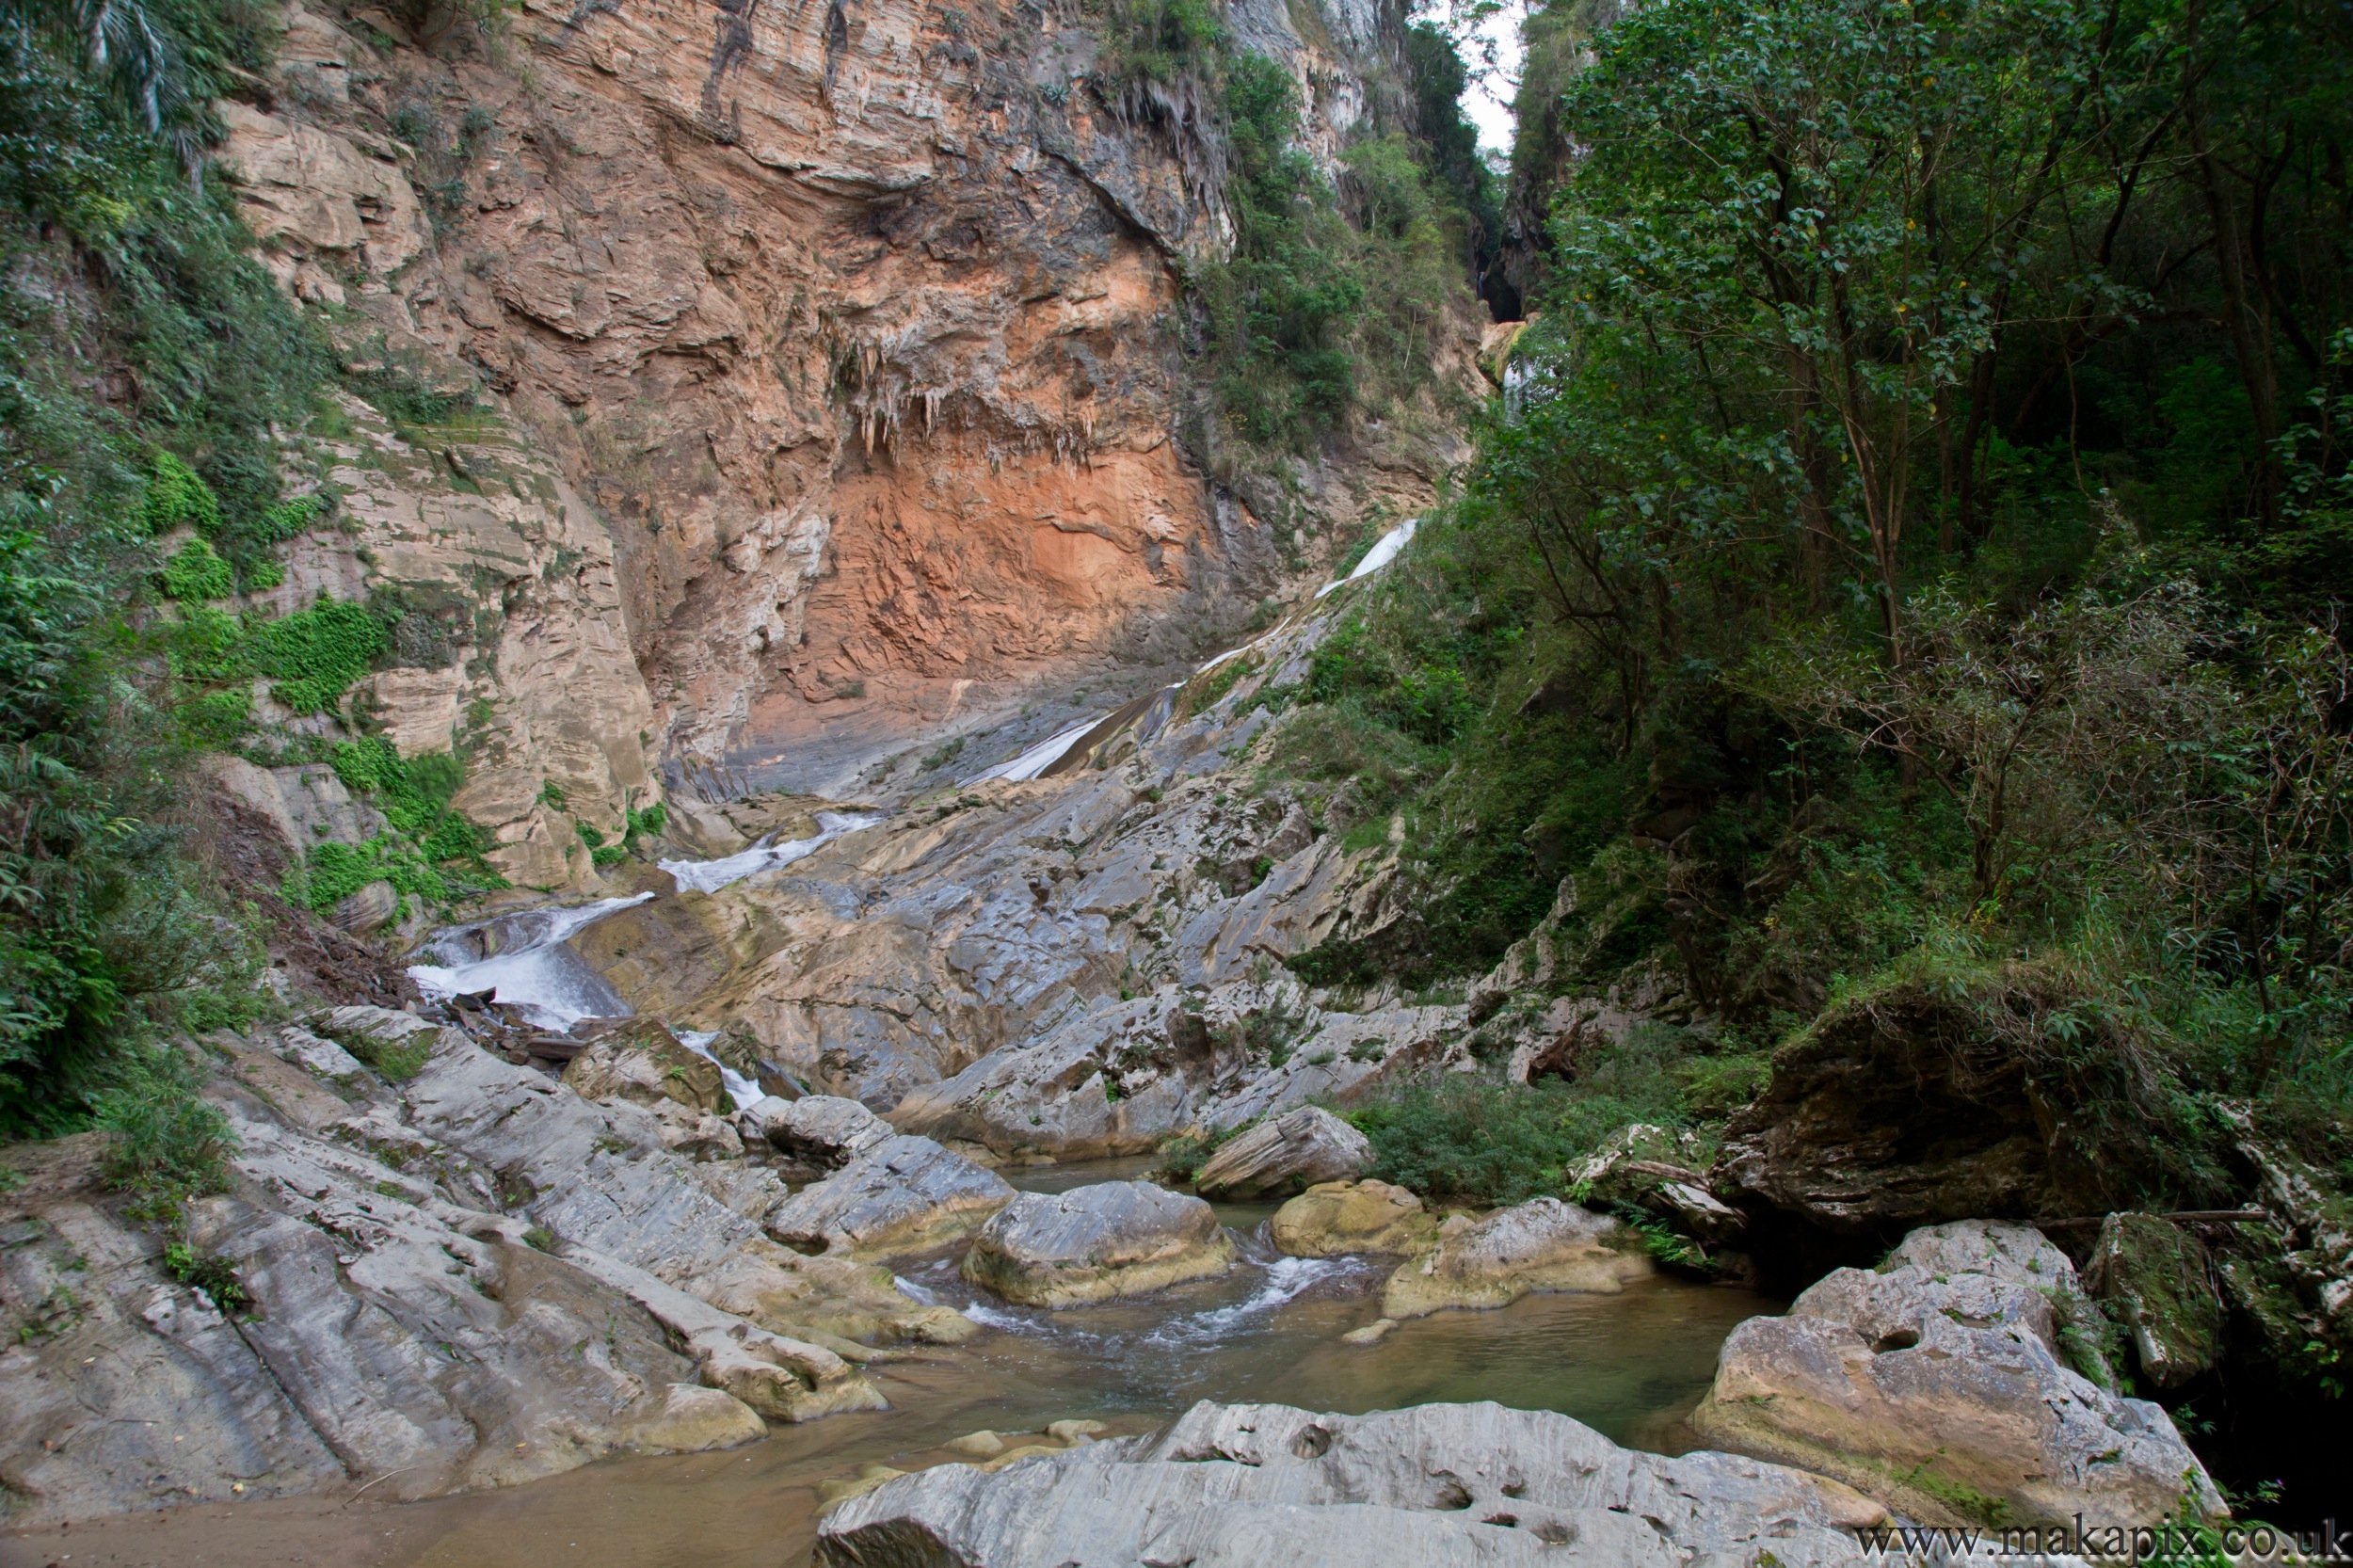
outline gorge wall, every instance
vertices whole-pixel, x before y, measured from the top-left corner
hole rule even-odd
[[[488,33],[291,0],[275,78],[224,106],[227,164],[273,273],[328,319],[347,371],[428,386],[473,411],[350,440],[312,436],[311,468],[344,500],[298,548],[286,600],[399,589],[444,635],[370,688],[375,712],[405,752],[491,743],[458,804],[495,831],[509,878],[540,886],[590,874],[536,791],[552,779],[574,815],[609,831],[683,764],[727,764],[761,783],[850,794],[865,762],[982,724],[1088,669],[1160,666],[1229,642],[1263,599],[1315,577],[1367,515],[1393,515],[1426,501],[1453,440],[1371,435],[1250,493],[1277,500],[1254,511],[1205,471],[1213,414],[1189,363],[1185,276],[1229,240],[1214,147],[1190,123],[1123,118],[1096,81],[1101,19],[1068,6],[536,0]],[[1326,167],[1396,79],[1401,7],[1253,1],[1228,19],[1241,44],[1285,63],[1300,87],[1303,145]]]

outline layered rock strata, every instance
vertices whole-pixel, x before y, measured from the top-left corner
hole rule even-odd
[[[961,1338],[973,1325],[950,1311],[909,1303],[871,1269],[796,1255],[764,1238],[760,1221],[786,1196],[773,1176],[738,1161],[695,1164],[667,1150],[656,1111],[619,1094],[600,1103],[410,1014],[353,1006],[271,1036],[215,1036],[212,1096],[237,1137],[232,1191],[187,1205],[183,1256],[151,1227],[130,1222],[96,1180],[96,1135],[10,1151],[25,1180],[0,1196],[0,1300],[24,1331],[0,1361],[0,1463],[16,1525],[188,1500],[320,1490],[349,1482],[395,1498],[520,1482],[615,1452],[717,1447],[760,1434],[762,1418],[798,1420],[882,1405],[875,1387],[822,1339]],[[363,1065],[371,1054],[402,1076]]]
[[[1372,1147],[1363,1133],[1322,1107],[1307,1105],[1251,1128],[1221,1145],[1196,1174],[1194,1187],[1206,1196],[1248,1199],[1293,1193],[1319,1183],[1347,1181],[1362,1175],[1372,1165]]]
[[[909,1256],[957,1241],[972,1234],[1015,1197],[1013,1189],[995,1174],[923,1137],[895,1136],[879,1143],[832,1175],[775,1206],[764,1218],[771,1233],[790,1245],[868,1260]]]
[[[1313,997],[1282,961],[1395,920],[1393,849],[1349,851],[1285,792],[1239,798],[1225,774],[1261,753],[1271,717],[1259,696],[1302,679],[1326,622],[1314,616],[1280,627],[1242,660],[1241,679],[1197,713],[1140,721],[1105,739],[1100,765],[1027,782],[982,782],[839,838],[795,862],[709,893],[669,893],[585,929],[572,945],[642,1012],[693,1027],[746,1029],[768,1059],[823,1094],[860,1100],[909,1134],[982,1144],[1000,1155],[1078,1158],[1147,1151],[1176,1133],[1222,1131],[1281,1116],[1314,1100],[1347,1100],[1464,1060],[1465,1009],[1410,1004],[1393,996]]]
[[[418,46],[392,15],[291,0],[273,76],[220,108],[242,208],[288,291],[323,308],[359,380],[417,381],[464,416],[373,444],[432,476],[350,509],[364,536],[298,547],[287,591],[440,588],[452,613],[521,599],[538,640],[499,638],[500,662],[405,663],[369,694],[405,746],[478,723],[504,743],[472,792],[521,884],[590,878],[561,812],[536,813],[541,779],[558,778],[603,830],[645,782],[647,759],[751,768],[838,793],[922,733],[962,735],[990,724],[1044,679],[1123,659],[1160,663],[1241,623],[1258,595],[1318,563],[1364,513],[1418,506],[1461,443],[1373,427],[1361,441],[1375,460],[1302,465],[1272,518],[1211,488],[1176,439],[1194,402],[1176,328],[1183,275],[1224,243],[1215,145],[1183,123],[1128,114],[1097,72],[1099,19],[1055,8],[850,7],[712,13],[685,0],[525,4],[488,49],[460,27]],[[1241,3],[1231,26],[1299,83],[1304,145],[1329,171],[1378,97],[1402,102],[1395,59],[1402,15]],[[514,515],[501,461],[473,438],[487,424],[561,486],[530,519]],[[1467,380],[1477,325],[1468,288],[1444,302],[1440,377]],[[567,662],[597,702],[559,704]],[[552,559],[533,535],[568,530]]]

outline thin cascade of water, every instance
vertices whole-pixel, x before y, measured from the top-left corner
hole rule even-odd
[[[719,1067],[727,1092],[739,1109],[749,1107],[765,1096],[757,1080],[737,1071],[717,1056],[712,1048],[720,1035],[720,1031],[673,1030],[674,1037],[685,1046]]]
[[[1318,588],[1316,597],[1320,599],[1344,585],[1381,569],[1389,565],[1412,539],[1417,527],[1418,519],[1409,519],[1382,536],[1346,577]]]
[[[1009,760],[959,781],[967,786],[991,780],[1026,781],[1040,777],[1107,716],[1099,713],[1080,721],[1031,746]],[[1395,559],[1414,536],[1418,520],[1409,519],[1383,536],[1346,577],[1319,587],[1316,597],[1320,599],[1345,584],[1384,568]],[[1278,626],[1252,640],[1224,651],[1198,664],[1194,674],[1205,673],[1254,649],[1281,632],[1285,626]],[[1181,689],[1184,681],[1167,688],[1171,693]]]
[[[617,910],[645,903],[652,893],[586,904],[510,914],[437,933],[424,948],[433,961],[412,965],[408,971],[425,997],[438,1000],[489,991],[494,1001],[518,1007],[528,1023],[561,1032],[583,1017],[624,1016],[632,1011],[610,984],[565,944],[569,936]]]
[[[1033,745],[1008,761],[961,781],[966,785],[997,779],[1026,781],[1038,777],[1083,736],[1099,723],[1104,715],[1096,714],[1084,719]]]
[[[735,855],[708,860],[663,859],[656,864],[671,874],[680,889],[712,893],[760,872],[792,864],[845,834],[882,823],[886,816],[877,813],[819,811],[815,818],[820,830],[814,837],[776,843],[765,840]]]

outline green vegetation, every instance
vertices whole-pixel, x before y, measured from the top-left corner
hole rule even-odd
[[[399,899],[393,919],[404,918],[412,896],[438,906],[462,895],[507,887],[483,857],[492,844],[481,828],[448,805],[464,779],[463,764],[446,752],[405,760],[381,737],[337,743],[330,753],[336,776],[353,793],[377,807],[392,829],[358,846],[332,842],[314,845],[303,864],[288,871],[281,892],[288,902],[324,914],[371,882],[389,881]]]
[[[249,53],[263,31],[232,6],[193,3],[162,12],[108,7],[109,52],[102,64],[60,8],[12,8],[0,24],[0,811],[10,827],[0,849],[0,1137],[68,1130],[99,1117],[116,1132],[118,1180],[164,1194],[210,1181],[224,1133],[154,1044],[167,1031],[244,1021],[264,1005],[244,913],[181,848],[179,767],[190,749],[243,727],[239,697],[160,680],[164,630],[156,586],[183,592],[182,614],[213,618],[221,560],[241,570],[250,529],[280,500],[270,425],[300,424],[328,366],[319,344],[251,260],[228,192],[213,175],[190,184],[200,111],[236,72],[266,63]],[[164,537],[184,528],[202,539],[165,560]],[[109,392],[117,366],[135,397]]]
[[[193,539],[168,560],[162,574],[163,592],[169,598],[182,600],[201,601],[227,598],[234,589],[234,574],[228,562],[219,557],[203,538]]]
[[[0,19],[0,807],[11,828],[0,852],[0,1137],[108,1128],[111,1177],[158,1216],[220,1181],[227,1124],[194,1097],[194,1069],[164,1042],[174,1033],[244,1025],[277,1005],[261,986],[254,889],[232,889],[187,845],[184,771],[196,749],[249,743],[255,679],[296,714],[338,714],[351,683],[392,651],[393,613],[323,600],[280,618],[232,612],[216,601],[284,582],[274,550],[328,515],[333,494],[282,495],[276,430],[301,428],[320,409],[332,366],[323,339],[254,264],[229,189],[201,159],[208,104],[267,69],[263,19],[241,0],[120,1],[92,20],[56,6],[20,7]],[[287,879],[298,901],[317,908],[380,876],[412,898],[491,885],[478,830],[445,808],[458,775],[452,758],[402,763],[377,742],[337,747],[336,766],[393,824],[372,845],[323,846]],[[388,360],[358,387],[413,414],[463,415]]]
[[[273,677],[272,696],[297,714],[331,712],[348,688],[390,645],[387,625],[364,606],[325,600],[311,608],[277,620],[251,625],[238,650],[259,673]]]
[[[1181,1135],[1171,1139],[1160,1145],[1158,1171],[1173,1183],[1190,1182],[1219,1147],[1246,1128],[1237,1127],[1198,1136]]]
[[[1613,1128],[1638,1119],[1704,1135],[1765,1090],[1776,1054],[1864,1036],[1940,1042],[2064,1112],[2044,1135],[2126,1207],[2201,1208],[2246,1199],[2244,1125],[2353,1185],[2353,197],[2338,172],[2353,135],[2346,14],[2329,6],[2012,4],[1613,5],[1561,0],[1531,17],[1513,203],[1531,244],[1511,263],[1534,312],[1460,491],[1425,520],[1401,567],[1353,587],[1272,740],[1264,787],[1302,799],[1350,849],[1396,856],[1389,923],[1292,961],[1310,983],[1407,989],[1461,984],[1517,950],[1545,991],[1596,997],[1689,1028],[1594,1047],[1528,1089],[1454,1079],[1355,1109],[1386,1176],[1433,1193],[1497,1202],[1549,1190]],[[2266,1327],[2273,1376],[2314,1400],[2339,1394],[2341,1346]],[[2244,1235],[2227,1266],[2255,1292],[2286,1276]]]
[[[1551,1078],[1520,1087],[1483,1078],[1450,1075],[1434,1083],[1410,1085],[1345,1111],[1346,1118],[1370,1139],[1374,1155],[1373,1176],[1441,1199],[1479,1205],[1505,1205],[1565,1190],[1570,1170],[1615,1130],[1631,1122],[1673,1123],[1687,1114],[1677,1069],[1695,1053],[1697,1043],[1679,1031],[1648,1028],[1622,1046],[1603,1048],[1574,1086]]]
[[[1521,341],[1526,387],[1486,424],[1470,483],[1325,643],[1278,736],[1273,773],[1363,848],[1400,829],[1411,914],[1374,941],[1319,950],[1295,967],[1321,982],[1470,974],[1542,925],[1570,988],[1651,976],[1727,1028],[1710,1103],[1837,997],[1933,948],[1982,996],[2033,993],[2048,1025],[2094,1008],[2167,1064],[2183,1094],[2260,1095],[2271,1114],[2338,1140],[2347,1114],[2348,773],[2342,619],[2353,501],[2343,432],[2353,357],[2343,190],[2313,175],[2250,188],[2249,168],[2316,171],[2346,126],[2342,86],[2317,64],[2344,20],[2318,8],[2143,13],[2125,28],[2085,7],[1961,6],[1929,14],[1849,1],[1724,18],[1699,4],[1541,13],[1593,52],[1559,76],[1555,132],[1592,152],[1558,168],[1539,322]]]
[[[145,1045],[107,1064],[109,1083],[90,1096],[91,1121],[110,1136],[103,1168],[112,1182],[132,1197],[134,1212],[160,1220],[173,1220],[188,1197],[226,1190],[226,1158],[238,1144],[223,1112],[197,1096],[197,1070],[176,1048]]]
[[[396,1082],[414,1078],[430,1058],[432,1037],[429,1032],[419,1031],[395,1043],[367,1032],[352,1032],[340,1038],[352,1054],[388,1079]]]
[[[1492,177],[1477,156],[1475,135],[1459,109],[1464,70],[1449,40],[1429,26],[1410,28],[1401,80],[1377,83],[1372,127],[1344,153],[1337,184],[1301,145],[1297,88],[1285,66],[1235,45],[1217,8],[1199,0],[1107,0],[1095,85],[1104,101],[1133,125],[1157,127],[1175,149],[1199,202],[1224,211],[1235,235],[1230,253],[1192,278],[1202,329],[1199,344],[1216,391],[1216,418],[1194,433],[1203,451],[1227,474],[1271,468],[1278,454],[1311,451],[1362,412],[1383,418],[1438,406],[1430,365],[1450,312],[1465,308],[1482,246],[1491,248],[1497,222]]]
[[[217,1256],[200,1254],[187,1242],[176,1241],[167,1245],[164,1259],[164,1270],[174,1279],[202,1292],[216,1309],[225,1315],[235,1314],[249,1304],[250,1294],[240,1279],[232,1261]]]

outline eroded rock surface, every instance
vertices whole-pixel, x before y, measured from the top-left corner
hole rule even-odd
[[[1207,1202],[1143,1182],[1112,1182],[1080,1187],[1058,1194],[1020,1193],[980,1230],[962,1265],[964,1277],[1018,1304],[1054,1307],[1142,1294],[1224,1272],[1235,1266],[1235,1245]]]
[[[655,1108],[666,1103],[693,1112],[716,1112],[725,1094],[720,1069],[714,1062],[686,1048],[657,1022],[632,1018],[601,1032],[564,1067],[563,1081],[584,1098],[599,1100],[621,1099]]]
[[[1248,1199],[1295,1192],[1320,1183],[1347,1181],[1363,1175],[1372,1164],[1371,1144],[1363,1133],[1321,1107],[1306,1106],[1250,1128],[1220,1146],[1195,1176],[1194,1187],[1205,1195]]]
[[[586,929],[574,944],[641,1012],[686,1026],[747,1030],[764,1056],[822,1095],[857,1099],[911,1134],[981,1144],[1001,1155],[1072,1159],[1147,1151],[1176,1133],[1228,1130],[1321,1100],[1344,1102],[1464,1059],[1465,1009],[1412,1005],[1392,995],[1318,999],[1283,964],[1334,937],[1359,936],[1392,920],[1393,851],[1346,852],[1284,792],[1238,799],[1225,773],[1258,755],[1271,719],[1257,694],[1302,678],[1326,623],[1307,616],[1269,634],[1226,695],[1189,718],[1140,712],[1099,741],[1084,766],[1030,782],[984,781],[832,841],[780,871],[760,873],[715,892],[665,895]]]
[[[1189,132],[1167,134],[1091,87],[1101,23],[1089,12],[915,8],[760,12],[723,21],[682,0],[588,7],[535,0],[508,17],[493,52],[439,31],[420,45],[398,20],[295,1],[278,11],[285,51],[249,103],[223,104],[224,161],[271,270],[294,296],[325,306],[354,369],[416,377],[473,413],[464,429],[363,439],[399,458],[386,470],[423,513],[378,505],[393,488],[365,482],[360,539],[318,536],[287,584],[307,602],[318,567],[332,564],[338,599],[405,586],[456,633],[501,614],[538,638],[497,636],[498,659],[410,657],[372,684],[401,747],[484,730],[488,776],[468,788],[519,885],[594,880],[563,811],[536,806],[540,778],[556,778],[600,830],[657,790],[648,762],[756,764],[837,794],[922,734],[961,736],[1008,715],[1041,682],[1121,657],[1162,663],[1243,622],[1258,595],[1323,560],[1363,515],[1411,512],[1465,453],[1443,416],[1374,424],[1347,459],[1305,464],[1286,494],[1321,525],[1295,536],[1206,484],[1173,437],[1191,398],[1174,326],[1184,274],[1223,244],[1216,175]],[[1325,5],[1293,15],[1260,3],[1234,33],[1298,84],[1302,145],[1330,176],[1394,67],[1401,17]],[[1479,315],[1467,286],[1438,301],[1437,375],[1471,386]],[[512,516],[507,441],[530,449],[521,491],[564,487],[545,517]],[[576,680],[577,723],[562,722],[565,673]]]
[[[1883,1522],[1886,1510],[1833,1480],[1717,1452],[1669,1459],[1622,1448],[1569,1417],[1483,1404],[1422,1406],[1352,1417],[1276,1406],[1200,1403],[1160,1437],[1102,1442],[990,1473],[952,1464],[894,1480],[843,1505],[822,1524],[815,1561],[825,1568],[889,1563],[906,1568],[1030,1568],[1045,1562],[1100,1568],[1185,1563],[1200,1568],[1257,1568],[1288,1561],[1355,1568],[1590,1562],[1641,1568],[1762,1560],[1822,1568],[1863,1561],[1852,1529]]]
[[[778,1152],[822,1170],[835,1170],[897,1136],[892,1127],[855,1099],[812,1095],[792,1102],[764,1101],[760,1132]]]
[[[1953,1525],[2043,1525],[2166,1519],[2184,1502],[2209,1515],[2223,1506],[2212,1482],[2160,1406],[2107,1392],[2069,1365],[2061,1332],[2083,1304],[2073,1263],[2031,1227],[1969,1221],[1915,1230],[1889,1257],[1883,1272],[1840,1269],[1803,1293],[1784,1318],[1753,1318],[1737,1327],[1723,1347],[1716,1382],[1690,1422],[1709,1442],[1834,1476],[1919,1521]]]
[[[920,1307],[849,1266],[799,1257],[762,1239],[758,1221],[784,1193],[766,1172],[692,1163],[664,1149],[656,1112],[624,1098],[602,1105],[491,1055],[460,1032],[394,1010],[349,1007],[272,1038],[214,1037],[223,1068],[210,1091],[238,1135],[232,1192],[187,1207],[192,1287],[163,1268],[164,1239],[94,1182],[95,1136],[10,1151],[29,1178],[0,1198],[0,1294],[15,1340],[0,1363],[0,1472],[8,1478],[12,1525],[202,1498],[319,1490],[348,1481],[397,1497],[521,1482],[625,1448],[677,1451],[756,1437],[762,1417],[798,1420],[882,1403],[851,1363],[786,1331],[798,1322],[876,1338],[952,1338],[971,1326],[944,1309]],[[331,1032],[408,1074],[390,1080],[322,1038]]]
[[[1442,1239],[1436,1247],[1400,1265],[1385,1286],[1381,1315],[1394,1320],[1417,1317],[1450,1307],[1495,1308],[1539,1291],[1618,1292],[1627,1281],[1655,1272],[1639,1236],[1618,1221],[1551,1197],[1540,1197],[1496,1213]]]

